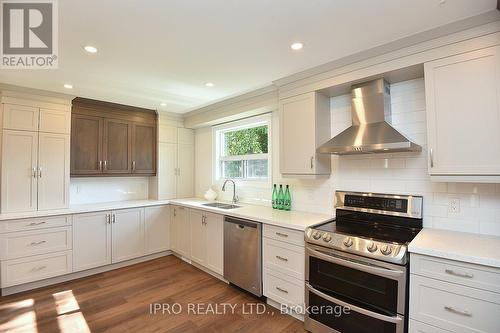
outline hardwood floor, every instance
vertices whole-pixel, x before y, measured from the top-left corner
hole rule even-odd
[[[286,315],[225,283],[171,255],[150,261],[72,281],[23,293],[0,298],[0,332],[72,333],[77,332],[266,332],[304,332],[302,322]],[[160,309],[154,315],[154,303],[164,304],[164,314]],[[266,313],[257,315],[255,307]],[[224,305],[227,311],[223,313]],[[254,311],[249,311],[253,305]]]

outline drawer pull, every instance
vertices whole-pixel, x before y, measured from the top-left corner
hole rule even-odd
[[[282,261],[286,262],[289,260],[286,258],[282,257],[278,255],[276,255],[276,258]]]
[[[280,291],[280,292],[288,294],[288,291],[279,287],[276,287],[276,290]]]
[[[468,278],[473,278],[473,274],[467,273],[462,273],[456,272],[452,270],[448,269],[445,269],[445,271],[447,274],[459,277]]]
[[[44,266],[39,266],[32,268],[31,272],[32,271],[34,272],[42,270],[46,268],[45,264]]]
[[[27,225],[29,226],[36,226],[41,225],[47,223],[44,221],[40,222],[32,222]]]
[[[31,241],[30,246],[35,246],[40,245],[44,243],[46,243],[46,241],[44,240],[36,242],[32,242]]]
[[[288,236],[288,234],[285,234],[280,232],[276,232],[277,237],[278,236],[287,238]]]
[[[461,315],[469,317],[472,317],[472,313],[469,312],[464,310],[459,310],[454,308],[450,306],[444,306],[444,309],[450,312]]]

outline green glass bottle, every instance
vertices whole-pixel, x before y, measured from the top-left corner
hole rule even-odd
[[[284,198],[283,185],[280,184],[278,195],[278,209],[283,210],[284,208]]]
[[[274,209],[278,209],[278,196],[277,185],[275,184],[273,185],[272,200],[272,208]]]
[[[289,185],[286,185],[286,188],[284,196],[284,210],[289,211],[291,210],[291,196],[289,188]]]

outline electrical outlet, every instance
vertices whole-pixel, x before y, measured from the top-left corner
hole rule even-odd
[[[449,201],[448,209],[449,213],[453,213],[456,214],[460,212],[460,199],[456,198],[450,198]]]

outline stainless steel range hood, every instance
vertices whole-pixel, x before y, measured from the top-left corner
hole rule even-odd
[[[327,153],[340,155],[351,154],[374,153],[416,151],[421,151],[421,147],[410,140],[391,126],[391,112],[390,89],[389,84],[383,79],[375,80],[352,86],[351,94],[352,96],[352,126],[348,128],[321,146],[316,150],[320,153]]]

